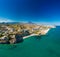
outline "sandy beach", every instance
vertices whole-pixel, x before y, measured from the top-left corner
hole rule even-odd
[[[44,31],[44,34],[49,33],[47,32],[51,29],[48,29]]]
[[[47,32],[51,29],[46,29],[48,30],[43,30],[42,29],[41,34],[44,35],[47,33],[49,33]],[[32,35],[24,36],[23,39],[25,39],[32,36],[36,36],[37,35],[38,37],[38,34],[30,34]]]
[[[24,36],[23,39],[33,36],[36,36],[38,34],[30,34],[32,35]]]
[[[48,33],[48,32],[50,29],[50,28],[45,30],[41,30],[41,34],[44,35],[47,33]]]

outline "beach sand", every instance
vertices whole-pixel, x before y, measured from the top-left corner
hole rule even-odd
[[[38,34],[30,34],[32,35],[24,36],[23,39],[33,36],[36,36]]]
[[[32,35],[24,36],[23,39],[25,39],[32,36],[38,36],[38,34],[30,34]],[[51,29],[46,29],[48,30],[43,30],[42,29],[41,34],[44,35],[47,33],[49,33],[47,32]]]

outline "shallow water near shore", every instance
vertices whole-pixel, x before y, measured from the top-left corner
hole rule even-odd
[[[30,37],[26,39],[23,39],[25,40],[21,43],[15,44],[0,44],[0,57],[60,57],[60,28],[58,25],[57,27],[50,30],[46,35],[42,36],[35,37],[37,36]]]

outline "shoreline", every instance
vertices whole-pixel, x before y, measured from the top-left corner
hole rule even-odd
[[[41,35],[46,35],[50,29],[49,27],[47,30],[43,30],[41,31]]]
[[[50,29],[48,29],[44,31],[44,34],[47,34]]]
[[[38,34],[30,34],[32,35],[24,36],[23,39],[25,39],[32,36],[38,36]],[[42,35],[43,35],[47,34],[50,29],[46,29],[48,30],[42,31],[43,32]]]
[[[37,34],[30,34],[32,35],[24,36],[23,39],[25,39],[29,37],[39,35]]]

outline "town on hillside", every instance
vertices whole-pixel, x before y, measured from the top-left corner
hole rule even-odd
[[[51,28],[55,28],[55,26],[43,25],[39,25],[32,23],[0,23],[0,43],[3,44],[13,44],[18,43],[23,41],[23,39],[28,38],[28,37],[36,35],[37,36],[41,35],[45,35]]]

